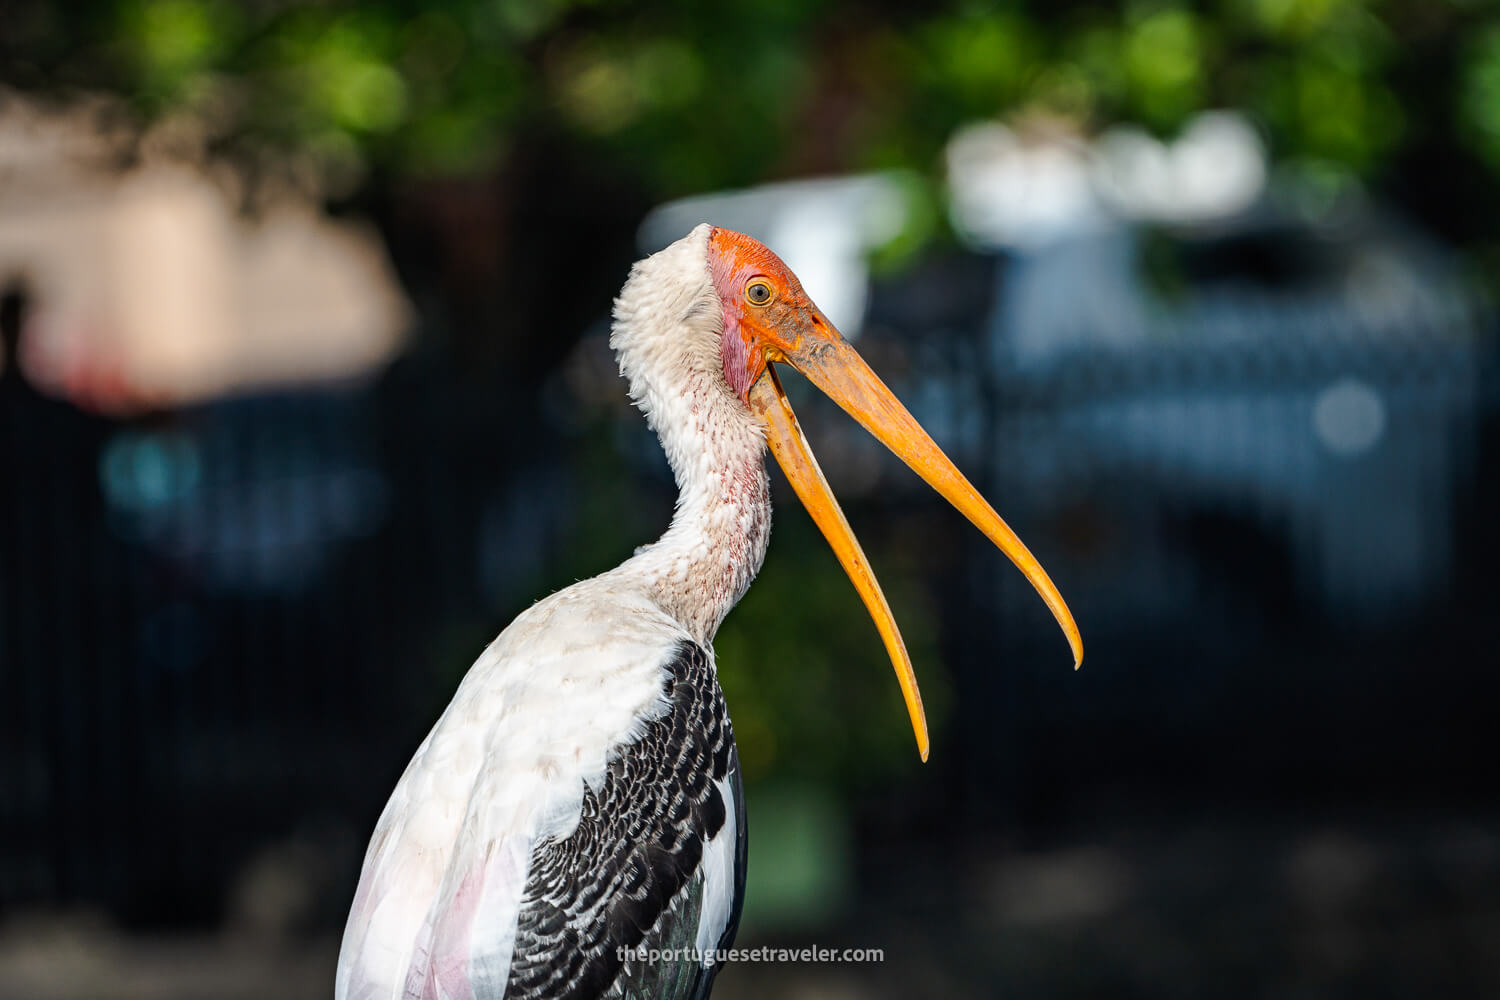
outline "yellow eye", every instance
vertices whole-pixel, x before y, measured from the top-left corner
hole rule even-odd
[[[763,280],[756,280],[747,285],[745,292],[746,301],[755,306],[764,306],[772,300],[774,294],[769,284]]]

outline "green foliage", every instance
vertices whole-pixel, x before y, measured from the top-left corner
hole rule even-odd
[[[226,42],[232,37],[236,8],[195,0],[163,0],[163,2],[127,6],[122,13],[122,36],[131,53],[143,97],[168,104],[183,97],[190,83],[224,57]]]
[[[119,0],[58,19],[36,0],[22,2],[13,43],[47,58],[57,78],[104,82],[132,98],[148,117],[183,107],[206,109],[230,143],[281,146],[332,164],[422,175],[473,172],[498,164],[538,122],[571,134],[582,150],[632,172],[661,197],[752,182],[775,174],[902,166],[934,179],[942,143],[958,124],[975,118],[1043,114],[1088,129],[1126,120],[1168,133],[1194,111],[1227,105],[1248,110],[1263,122],[1280,158],[1325,161],[1368,176],[1399,155],[1413,121],[1455,118],[1474,153],[1500,170],[1500,14],[1489,0],[1140,0],[1062,5],[964,0],[901,12],[855,0],[629,4],[614,0],[446,0],[420,5],[391,0],[357,5],[306,0],[243,4],[222,0]],[[25,52],[0,65],[25,65]]]
[[[1460,96],[1461,112],[1471,140],[1493,166],[1500,169],[1500,20],[1484,32],[1469,48],[1463,71],[1463,86]]]
[[[772,775],[858,791],[882,785],[920,765],[907,714],[887,656],[869,616],[833,554],[804,513],[794,505],[783,505],[766,563],[753,588],[725,622],[716,642],[721,683],[729,701],[747,779],[754,782]],[[939,744],[950,699],[947,676],[935,646],[936,615],[921,590],[921,571],[907,564],[872,530],[863,539],[902,631],[918,673],[935,744]]]
[[[1197,15],[1183,8],[1173,6],[1159,9],[1129,21],[1123,42],[1122,62],[1131,106],[1145,122],[1169,129],[1190,112],[1203,106],[1207,95],[1204,65],[1207,56],[1205,32]]]
[[[815,928],[831,920],[850,899],[855,887],[854,855],[848,810],[827,783],[770,781],[753,784],[747,791],[747,810],[753,824],[753,862],[748,868],[742,929],[752,931],[759,928]]]

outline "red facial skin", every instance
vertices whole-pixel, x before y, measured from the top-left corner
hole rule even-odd
[[[722,306],[724,322],[722,353],[725,379],[743,401],[748,402],[749,391],[771,361],[781,361],[803,349],[806,336],[836,339],[838,335],[804,291],[797,277],[776,255],[757,240],[735,231],[714,227],[709,236],[709,256],[711,276]],[[757,278],[765,281],[774,293],[769,301],[759,306],[750,302],[745,291]]]

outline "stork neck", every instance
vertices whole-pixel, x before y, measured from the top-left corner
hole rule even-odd
[[[680,490],[673,522],[659,541],[641,549],[633,560],[643,572],[653,599],[702,643],[710,644],[724,618],[745,593],[762,564],[769,541],[771,514],[768,480],[764,465],[764,441],[745,421],[720,421],[696,412],[682,420],[658,420],[660,433]]]

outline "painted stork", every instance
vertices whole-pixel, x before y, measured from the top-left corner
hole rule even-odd
[[[768,445],[863,598],[891,656],[923,760],[929,755],[926,722],[913,669],[887,603],[797,424],[771,363],[784,363],[802,372],[959,509],[1014,561],[1049,605],[1081,663],[1081,639],[1067,607],[1041,566],[805,294],[796,276],[766,247],[745,235],[705,225],[634,267],[614,306],[611,342],[633,398],[661,440],[681,493],[665,535],[611,571],[553,594],[522,613],[479,657],[399,781],[373,832],[343,939],[335,986],[338,999],[405,998],[706,997],[717,968],[710,954],[733,941],[742,900],[746,855],[744,803],[731,724],[717,678],[712,645],[716,630],[756,575],[768,547],[771,509],[763,456]],[[677,951],[654,963],[624,953],[635,947]]]

